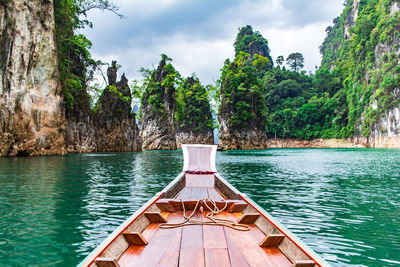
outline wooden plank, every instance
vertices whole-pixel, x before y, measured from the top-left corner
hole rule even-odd
[[[160,261],[157,266],[162,267],[178,267],[181,240],[183,227],[180,227],[175,235],[168,245]],[[183,217],[182,216],[182,212],[175,213],[173,218],[168,218],[169,222],[171,222],[175,223],[181,221]],[[163,229],[161,230],[165,230],[167,229]]]
[[[253,266],[275,266],[269,259],[267,255],[263,249],[257,244],[249,233],[250,232],[239,231],[229,228],[224,228],[226,237],[228,243],[234,243],[238,249],[240,253],[246,261],[248,265]],[[226,213],[232,217],[230,218],[235,218],[235,216],[229,213]]]
[[[214,186],[214,176],[213,174],[209,175],[202,175],[186,174],[186,186],[197,187],[208,187],[213,188]]]
[[[293,263],[292,267],[313,267],[315,266],[315,262],[311,260],[297,260],[294,262]]]
[[[222,195],[217,191],[213,188],[208,188],[208,196],[209,198],[214,200],[215,201],[223,201],[224,199]]]
[[[239,192],[238,196],[248,203],[252,208],[258,212],[274,226],[279,232],[284,234],[287,238],[283,239],[278,248],[290,259],[303,260],[307,260],[312,259],[317,265],[322,266],[329,266],[321,257],[308,247],[304,244],[294,235],[273,218],[271,215],[261,208],[253,201],[246,196],[246,195]]]
[[[243,211],[247,206],[248,204],[247,203],[243,201],[238,200],[234,202],[230,209],[230,212],[235,213],[239,212],[243,212]]]
[[[203,267],[205,266],[204,257],[204,249],[202,248],[182,248],[180,251],[179,262],[179,266],[184,267]]]
[[[193,187],[191,192],[190,199],[195,200],[203,199],[208,198],[208,191],[207,187]]]
[[[260,242],[260,246],[263,247],[275,247],[279,245],[285,236],[282,234],[271,234],[267,236]]]
[[[137,259],[146,246],[135,246],[131,245],[120,257],[118,261],[118,262],[120,266],[128,266]]]
[[[185,173],[183,172],[181,172],[167,187],[162,190],[162,192],[165,192],[163,198],[174,198],[185,186],[186,179],[185,178]]]
[[[257,213],[246,213],[248,214],[243,214],[243,216],[242,217],[238,219],[238,223],[249,224],[254,223],[256,219],[261,215]]]
[[[201,225],[190,225],[188,226],[184,226],[182,230],[182,232],[181,249],[190,248],[202,248],[204,247],[203,242],[203,229],[202,231],[203,226]],[[197,212],[193,215],[192,219],[202,220],[202,214],[198,212]]]
[[[156,266],[160,263],[162,258],[169,248],[175,244],[180,238],[179,232],[183,230],[180,228],[174,228],[172,229],[158,229],[153,236],[148,245],[144,247],[144,248],[138,257],[133,261],[129,262],[128,266]],[[179,221],[182,214],[173,213],[168,216],[169,222],[175,222]]]
[[[147,241],[142,234],[138,232],[134,232],[124,231],[123,234],[126,240],[132,245],[147,245],[148,243]]]
[[[233,267],[249,267],[249,265],[241,253],[237,245],[233,240],[233,239],[228,236],[230,235],[226,235],[226,229],[228,228],[224,228],[224,230],[226,238],[227,248],[231,265]]]
[[[167,221],[165,217],[159,212],[145,212],[144,215],[148,218],[151,223],[166,223]]]
[[[203,232],[204,248],[227,248],[226,240],[224,231],[223,226],[222,226],[203,225]],[[206,218],[206,212],[204,212],[203,215],[203,220],[209,220],[207,219]],[[223,218],[225,217],[219,215],[218,218]]]
[[[109,258],[100,258],[100,257],[95,260],[95,261],[98,267],[118,267],[120,266],[115,259]]]
[[[121,267],[122,266],[129,266],[130,263],[135,261],[139,256],[146,246],[135,246],[131,245],[120,257],[118,261]],[[157,223],[151,223],[142,233],[143,237],[150,242],[155,233],[159,230],[159,224]],[[170,221],[170,217],[174,217],[170,215],[167,217]]]
[[[208,267],[229,267],[231,266],[230,262],[227,248],[207,248],[205,249],[204,250],[205,262],[205,266]]]
[[[192,187],[184,187],[181,192],[177,195],[176,199],[188,200],[190,199]]]
[[[156,203],[156,204],[160,210],[164,212],[164,211],[169,212],[174,212],[176,211],[170,202],[168,202],[172,199],[159,199]]]

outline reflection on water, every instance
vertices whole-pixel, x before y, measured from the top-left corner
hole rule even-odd
[[[240,190],[252,198],[333,265],[344,266],[359,265],[400,265],[400,150],[359,149],[273,149],[264,151],[232,151],[218,152],[217,161],[218,171]],[[182,165],[181,151],[145,151],[133,153],[108,153],[26,158],[0,158],[0,265],[74,266],[78,263],[111,232],[151,197],[163,188],[180,172]]]

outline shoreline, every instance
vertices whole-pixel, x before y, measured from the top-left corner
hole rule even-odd
[[[266,148],[258,149],[261,150],[272,148],[379,148],[400,149],[400,137],[387,137],[385,138],[362,138],[340,139],[324,139],[304,140],[275,138],[266,140]],[[79,151],[68,149],[61,149],[58,154],[58,151],[39,151],[42,153],[35,153],[21,157],[45,156],[54,155],[81,154],[94,153],[138,152],[139,151],[149,151],[147,150],[110,150],[98,151],[90,149],[86,150],[79,150]],[[5,158],[18,157],[15,153],[11,153],[6,156],[0,156]],[[237,149],[229,149],[225,148],[224,150],[239,150]],[[246,151],[250,149],[242,148]]]
[[[400,138],[396,137],[388,137],[386,138],[376,138],[372,139],[366,138],[337,139],[334,138],[330,139],[299,140],[293,139],[268,139],[267,144],[268,148],[400,148]]]

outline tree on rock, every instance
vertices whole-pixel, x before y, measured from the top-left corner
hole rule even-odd
[[[212,116],[210,103],[208,97],[208,92],[205,87],[202,85],[197,77],[194,75],[183,80],[177,90],[177,99],[175,115],[176,125],[176,133],[178,146],[183,143],[204,143],[213,144],[214,141],[213,134],[214,121]]]
[[[175,132],[175,125],[174,116],[176,101],[176,87],[178,86],[180,79],[180,75],[175,69],[171,63],[172,59],[163,54],[160,62],[157,68],[152,70],[144,69],[141,70],[145,77],[143,85],[144,89],[144,92],[141,98],[141,121],[140,125],[142,138],[143,142],[142,147],[144,149],[176,149]]]
[[[265,123],[267,115],[267,109],[261,81],[258,77],[258,71],[249,58],[249,54],[240,51],[233,62],[226,60],[222,71],[220,82],[220,101],[219,114],[218,118],[221,124],[220,131],[220,140],[222,144],[234,149],[250,149],[265,148]],[[251,138],[245,137],[246,134],[251,135]]]
[[[283,56],[281,55],[282,56],[278,56],[276,60],[276,64],[279,66],[282,66],[284,62],[285,61]]]
[[[286,62],[286,63],[292,70],[297,71],[298,71],[304,67],[304,58],[302,54],[297,52],[296,53],[292,53],[287,57]]]
[[[270,69],[273,65],[272,57],[270,55],[270,50],[268,46],[268,42],[258,31],[254,31],[250,25],[239,28],[239,33],[238,33],[234,44],[235,52],[235,56],[239,55],[240,51],[248,54],[251,59],[256,55],[262,56],[267,58],[269,62],[268,69]]]

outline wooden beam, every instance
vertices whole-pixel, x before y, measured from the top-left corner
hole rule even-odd
[[[269,234],[271,235],[267,235],[260,244],[260,247],[274,247],[278,246],[285,236],[282,234]]]
[[[123,235],[127,241],[129,243],[132,245],[139,245],[139,246],[143,245],[147,245],[148,243],[147,241],[142,234],[138,232],[133,232],[125,231],[124,230]]]
[[[176,211],[172,204],[170,202],[171,199],[159,199],[156,203],[156,204],[162,212],[163,211],[172,212],[172,213]]]
[[[144,215],[149,219],[150,223],[166,223],[167,221],[165,217],[159,212],[145,212]]]
[[[314,261],[310,260],[297,260],[293,262],[292,267],[314,267],[316,265]]]
[[[241,216],[238,220],[238,223],[250,224],[255,222],[260,215],[259,213],[246,213],[248,214],[243,214],[242,217]]]
[[[230,212],[235,213],[239,212],[243,212],[243,211],[247,206],[248,204],[244,201],[236,200],[238,201],[233,202],[233,203],[230,209]]]
[[[98,267],[120,267],[116,259],[110,258],[102,258],[98,257],[95,261]]]

